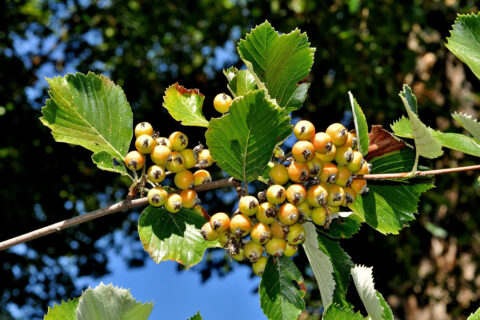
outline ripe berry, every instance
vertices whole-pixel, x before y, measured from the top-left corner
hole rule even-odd
[[[301,224],[297,223],[295,224],[290,226],[289,232],[288,232],[286,241],[291,244],[296,245],[303,243],[305,239],[305,230],[304,228]]]
[[[156,145],[161,145],[169,148],[169,149],[171,148],[171,144],[169,140],[167,139],[169,138],[163,137],[157,137],[159,138],[155,138]]]
[[[310,206],[307,201],[306,201],[296,206],[299,213],[299,222],[308,219],[311,215],[312,210]]]
[[[279,185],[271,185],[267,190],[266,196],[268,202],[276,205],[280,204],[284,202],[286,198],[286,192],[283,186]]]
[[[317,207],[312,210],[312,213],[311,218],[314,223],[320,226],[323,226],[325,223],[327,216],[327,212],[325,208],[326,207]]]
[[[170,156],[171,155],[171,151],[168,147],[161,145],[156,145],[150,154],[150,157],[152,161],[156,164],[164,166],[165,165],[167,160]]]
[[[257,260],[257,261],[252,264],[252,269],[255,274],[259,276],[262,276],[264,272],[268,259],[267,257],[263,256]]]
[[[292,257],[293,256],[297,253],[298,249],[298,245],[293,245],[289,243],[287,243],[286,248],[284,252],[284,255],[288,257]]]
[[[292,181],[296,182],[297,183],[302,183],[306,181],[310,176],[310,171],[308,165],[304,163],[294,161],[289,165],[288,170],[288,175]]]
[[[322,182],[329,183],[335,183],[336,179],[337,179],[338,169],[336,165],[332,163],[328,163],[323,166],[323,167],[322,171],[320,175],[320,179]]]
[[[124,161],[128,169],[133,170],[131,171],[136,171],[140,169],[144,166],[145,162],[145,156],[137,151],[130,151],[126,156]]]
[[[272,236],[272,237],[282,239],[286,239],[287,235],[289,231],[289,226],[285,225],[280,222],[276,220],[271,224],[270,228]]]
[[[333,213],[338,213],[340,211],[340,207],[338,206],[335,207],[327,205],[326,207],[327,215],[331,215]]]
[[[361,175],[369,174],[371,170],[371,164],[370,164],[365,161],[364,160],[361,169],[358,171],[354,174]]]
[[[257,242],[255,243],[263,244],[267,242],[271,237],[272,233],[269,226],[261,222],[254,225],[251,231],[251,237],[252,241]]]
[[[282,164],[276,164],[270,169],[269,174],[269,175],[271,179],[275,184],[282,185],[286,184],[289,180],[289,176],[287,168]]]
[[[135,131],[135,137],[138,137],[142,135],[147,135],[152,136],[154,132],[153,128],[150,123],[146,122],[142,122],[137,124],[134,131]]]
[[[174,182],[177,188],[184,190],[185,189],[189,189],[193,187],[194,183],[194,175],[191,171],[187,170],[183,170],[183,171],[176,173],[174,177]]]
[[[234,235],[238,237],[243,237],[249,234],[251,229],[252,229],[252,223],[250,219],[246,216],[242,214],[238,214],[234,216],[233,216],[230,222],[230,232]]]
[[[209,222],[206,222],[202,227],[200,231],[200,232],[204,239],[208,241],[212,241],[217,240],[219,234],[212,228]]]
[[[224,232],[228,230],[230,226],[230,219],[229,217],[226,213],[220,212],[213,215],[210,220],[210,223],[213,229],[219,233]]]
[[[337,148],[335,159],[338,165],[345,166],[352,162],[353,158],[353,151],[350,147],[344,146]]]
[[[196,214],[206,219],[206,220],[210,220],[210,215],[209,217],[208,213],[201,205],[197,204],[193,207],[193,209]],[[183,201],[183,198],[182,199]]]
[[[319,153],[317,152],[315,156],[318,159],[323,163],[328,163],[332,162],[335,158],[336,154],[336,147],[332,144],[331,150],[327,152],[323,154],[324,153]]]
[[[336,184],[343,187],[350,185],[352,181],[351,172],[347,167],[340,166],[338,167],[337,168],[338,172],[337,173],[337,178],[335,182],[335,184]]]
[[[274,222],[275,221],[275,217],[278,211],[277,207],[274,205],[268,202],[263,202],[265,203],[261,203],[259,207],[259,211],[257,212],[256,217],[258,221],[266,224],[270,224]]]
[[[151,165],[147,172],[147,177],[150,181],[154,183],[158,183],[162,182],[165,178],[165,171],[163,167],[158,165]]]
[[[316,152],[318,153],[325,154],[331,151],[333,144],[331,136],[324,132],[320,132],[315,135],[313,142],[314,147]]]
[[[167,197],[167,201],[165,202],[164,206],[166,210],[172,213],[175,213],[181,210],[182,206],[182,198],[179,194],[173,193]]]
[[[210,173],[206,170],[200,169],[202,170],[197,170],[194,174],[194,185],[197,186],[202,185],[202,184],[211,182],[212,180]]]
[[[352,160],[347,166],[353,173],[357,173],[362,167],[364,162],[363,157],[363,155],[358,151],[354,151],[353,154]]]
[[[244,260],[245,258],[244,248],[240,248],[236,254],[231,255],[231,256],[234,260],[239,261],[239,262]]]
[[[287,242],[283,239],[275,238],[271,238],[265,245],[265,249],[268,254],[278,257],[282,255],[286,248],[286,246]]]
[[[174,151],[181,151],[185,149],[187,147],[188,143],[188,138],[184,133],[177,131],[175,132],[174,132],[169,136],[169,140],[171,144],[171,149]]]
[[[174,151],[173,151],[167,159],[165,165],[167,170],[168,170],[174,173],[177,173],[182,171],[185,170],[185,160],[183,156],[180,152]]]
[[[295,160],[295,161],[302,162],[307,162],[313,159],[315,155],[315,149],[312,143],[311,143],[307,141],[297,141],[293,146],[292,151],[292,155]]]
[[[309,169],[311,178],[312,177],[315,177],[321,172],[323,168],[323,164],[321,160],[316,157],[314,157],[311,161],[307,162],[307,165]]]
[[[350,187],[353,189],[357,196],[358,195],[365,195],[368,190],[367,185],[367,181],[364,179],[354,179]]]
[[[201,168],[205,168],[211,166],[214,162],[213,158],[212,158],[209,150],[208,149],[204,149],[198,153],[197,158],[197,162],[199,167]]]
[[[345,197],[345,193],[342,187],[337,185],[329,185],[328,192],[328,197],[327,204],[330,206],[334,207],[338,207],[344,203]]]
[[[224,113],[228,112],[230,107],[232,103],[232,98],[228,95],[224,93],[220,93],[215,96],[213,103],[215,110],[219,112],[220,113]]]
[[[350,187],[346,187],[345,189],[344,187],[345,195],[345,200],[343,205],[348,206],[353,203],[354,203],[356,198],[356,194],[354,190]]]
[[[293,130],[295,137],[299,140],[310,141],[314,138],[315,132],[315,128],[313,124],[309,121],[305,120],[301,120],[294,126]]]
[[[192,149],[185,149],[180,152],[183,156],[185,160],[185,168],[188,169],[195,167],[196,163],[196,159],[195,157]]]
[[[263,246],[253,241],[250,241],[245,244],[244,248],[244,254],[247,259],[251,262],[255,262],[261,257],[263,253]]]
[[[332,139],[333,144],[337,147],[342,146],[346,143],[348,135],[348,131],[347,130],[342,124],[338,123],[333,123],[335,124],[331,124],[327,129],[326,132]]]
[[[197,204],[199,200],[197,194],[194,190],[190,189],[185,189],[187,190],[182,190],[180,193],[180,195],[182,199],[182,206],[186,208],[192,208]]]
[[[357,139],[355,137],[352,133],[348,132],[347,134],[347,138],[345,144],[343,145],[352,148],[353,150],[355,146],[356,148],[356,143]]]
[[[258,201],[255,197],[251,196],[242,196],[239,202],[239,211],[243,214],[247,216],[252,216],[254,215],[258,212],[259,208],[259,203]]]
[[[136,139],[135,144],[136,150],[144,154],[147,154],[151,152],[155,146],[155,143],[153,139],[150,135],[142,135],[137,138]]]
[[[319,185],[312,186],[307,192],[307,201],[310,206],[315,207],[319,207],[323,206],[327,204],[328,195],[327,186],[323,184],[319,184]]]
[[[147,197],[149,204],[154,207],[159,207],[163,205],[166,201],[168,196],[168,192],[161,187],[155,187],[148,191]]]
[[[307,192],[305,188],[302,185],[298,184],[293,184],[288,187],[286,191],[286,195],[288,202],[293,203],[291,204],[297,205],[305,201]]]
[[[280,207],[278,214],[278,219],[282,224],[287,225],[291,225],[295,224],[298,220],[299,216],[298,209],[293,205],[289,203],[286,203]]]

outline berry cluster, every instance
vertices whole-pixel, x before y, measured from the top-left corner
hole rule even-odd
[[[350,206],[358,195],[363,195],[367,190],[365,179],[352,179],[352,174],[361,175],[370,173],[370,166],[363,158],[362,154],[358,151],[355,134],[348,131],[343,125],[336,123],[329,126],[325,132],[315,132],[315,128],[311,122],[302,120],[296,124],[293,131],[298,140],[292,147],[292,159],[284,157],[280,149],[275,151],[275,157],[282,158],[280,162],[272,166],[269,173],[271,184],[267,190],[259,193],[257,197],[249,195],[241,197],[238,211],[231,217],[224,212],[215,213],[200,231],[206,240],[218,240],[227,250],[233,259],[240,261],[247,259],[251,262],[255,274],[262,275],[268,258],[264,254],[275,256],[285,255],[291,258],[297,251],[299,246],[305,239],[305,231],[302,223],[310,219],[317,225],[326,227],[331,215],[340,211],[340,206]],[[290,162],[288,166],[284,165],[283,160]]]
[[[150,123],[146,122],[140,122],[135,128],[135,134],[136,138],[135,143],[136,151],[130,151],[125,158],[125,163],[128,168],[133,171],[143,169],[143,175],[148,182],[155,186],[148,191],[147,197],[150,205],[156,207],[164,206],[167,211],[174,213],[180,211],[182,207],[195,209],[200,213],[205,212],[198,204],[198,198],[196,192],[191,188],[211,181],[211,175],[205,168],[213,165],[213,160],[208,149],[204,149],[201,144],[192,149],[187,148],[188,144],[188,137],[182,132],[173,132],[168,138],[164,137],[160,137],[158,133],[155,133]],[[174,174],[174,185],[182,191],[179,193],[169,193],[160,185],[168,174]],[[150,154],[150,158],[153,163],[148,169],[145,175],[146,154]],[[190,169],[201,168],[193,173]]]

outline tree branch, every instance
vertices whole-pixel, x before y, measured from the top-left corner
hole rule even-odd
[[[148,203],[147,197],[131,200],[125,200],[102,209],[98,209],[80,216],[58,222],[16,237],[0,242],[0,251],[7,249],[15,245],[23,243],[70,227],[96,219],[107,215],[135,207],[147,205]],[[225,178],[227,179],[218,180],[195,187],[194,190],[198,192],[233,186],[235,180],[232,178]]]
[[[395,173],[377,174],[373,174],[359,175],[353,176],[353,179],[382,180],[380,179],[408,178],[420,176],[426,176],[444,174],[458,172],[469,171],[480,170],[480,165],[472,165],[474,166],[469,166],[452,168],[433,170],[411,172]]]

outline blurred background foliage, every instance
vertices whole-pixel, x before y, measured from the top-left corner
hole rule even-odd
[[[433,0],[397,1],[344,0],[326,1],[289,0],[265,1],[231,0],[163,1],[127,0],[6,0],[0,2],[0,178],[2,183],[0,239],[6,239],[51,223],[93,210],[124,198],[128,187],[125,181],[110,173],[98,171],[91,161],[89,152],[81,148],[55,143],[49,131],[38,119],[47,94],[45,77],[91,71],[106,74],[123,87],[134,111],[135,122],[148,120],[165,135],[181,127],[161,107],[164,88],[177,81],[188,88],[198,88],[206,97],[205,113],[207,117],[216,116],[210,102],[216,93],[226,91],[226,82],[221,70],[232,65],[242,67],[234,48],[238,39],[267,18],[278,31],[287,32],[297,27],[306,32],[316,50],[314,67],[308,80],[312,85],[304,107],[293,116],[310,119],[319,129],[340,120],[349,125],[347,90],[351,90],[364,110],[369,123],[387,126],[404,113],[398,94],[403,83],[411,84],[419,100],[421,118],[429,125],[444,131],[461,132],[459,126],[451,120],[450,113],[457,109],[478,117],[480,84],[471,72],[446,50],[443,42],[458,13],[477,12],[476,1]],[[480,202],[479,184],[471,172],[437,177],[435,189],[421,197],[418,220],[398,236],[384,236],[364,226],[354,240],[343,240],[342,244],[355,263],[373,266],[377,287],[388,300],[397,316],[403,319],[462,319],[480,304],[480,219],[477,206]],[[130,267],[141,267],[146,258],[135,230],[139,212],[120,213],[18,246],[0,254],[0,318],[10,319],[9,311],[19,307],[28,320],[42,316],[50,301],[79,295],[82,288],[75,286],[75,279],[86,275],[96,277],[108,273],[106,252],[113,249]],[[213,251],[202,265],[201,272],[206,282],[213,272],[228,276],[228,270],[239,267]],[[201,195],[209,210],[230,210],[236,197],[226,190],[218,190]],[[435,168],[473,164],[477,159],[454,152],[447,152],[445,157],[430,164]],[[318,318],[318,291],[312,289],[307,297],[308,309],[300,318]],[[182,128],[190,137],[203,137],[203,129]],[[297,259],[298,266],[306,269],[306,261],[301,254]],[[315,281],[310,277],[309,285],[315,289]],[[359,302],[353,292],[350,299]]]

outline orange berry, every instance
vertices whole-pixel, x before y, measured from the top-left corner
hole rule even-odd
[[[210,220],[210,223],[213,229],[219,233],[220,233],[224,232],[228,230],[230,226],[230,219],[229,217],[226,213],[220,212],[213,215]]]
[[[230,222],[230,232],[234,235],[238,237],[243,237],[249,234],[251,229],[252,229],[252,223],[250,219],[246,216],[242,214],[237,214],[232,217],[232,218]]]
[[[212,180],[210,173],[206,170],[202,169],[198,170],[194,173],[194,185],[197,186],[202,185],[202,184],[211,182]]]
[[[295,160],[295,161],[302,162],[306,162],[310,161],[314,158],[315,154],[315,149],[312,143],[311,143],[307,141],[297,141],[293,146],[292,151],[292,155]]]
[[[293,203],[291,204],[297,205],[305,201],[307,192],[305,188],[302,185],[298,184],[293,184],[288,187],[286,191],[286,195],[288,202]]]
[[[156,145],[152,151],[151,150],[150,157],[151,159],[155,164],[164,166],[165,165],[167,160],[170,156],[171,154],[171,150],[167,147],[163,145]]]
[[[315,128],[313,124],[309,121],[305,120],[301,120],[294,126],[293,130],[295,137],[299,140],[310,141],[314,138],[315,132]]]
[[[188,208],[192,208],[197,204],[199,200],[197,194],[194,190],[190,189],[185,189],[187,190],[182,190],[180,193],[180,195],[182,199],[182,203],[183,207]]]
[[[322,182],[329,183],[335,183],[338,173],[338,169],[336,165],[332,163],[328,163],[323,166],[323,167],[322,171],[320,175],[320,179]]]
[[[319,184],[319,185],[312,186],[307,192],[307,201],[310,206],[315,207],[319,207],[323,206],[327,204],[328,194],[327,186],[323,184]]]
[[[192,188],[194,184],[194,175],[191,171],[187,170],[183,170],[183,171],[176,173],[174,177],[174,182],[175,184],[178,188],[183,190]]]
[[[310,176],[310,171],[308,165],[304,163],[294,161],[289,165],[288,170],[288,175],[293,182],[300,183],[305,182]]]
[[[271,230],[269,226],[263,223],[259,222],[259,223],[255,224],[252,229],[251,232],[251,237],[252,241],[257,242],[255,243],[264,244],[265,243],[271,238],[272,234]]]
[[[187,147],[188,143],[188,138],[184,133],[177,131],[175,132],[174,132],[169,136],[169,140],[171,144],[171,149],[175,151],[181,151],[185,149]]]
[[[333,143],[332,140],[331,136],[324,132],[320,132],[316,134],[315,135],[313,142],[314,147],[316,152],[318,153],[325,154],[331,151]]]
[[[145,161],[145,156],[139,152],[137,151],[131,151],[125,156],[125,160],[124,161],[127,168],[133,171],[136,171],[144,167]]]
[[[286,203],[280,207],[278,214],[278,219],[282,224],[287,225],[292,225],[298,221],[299,216],[298,209],[293,205],[289,203]]]
[[[342,124],[338,123],[333,123],[335,124],[331,124],[327,129],[326,132],[332,139],[333,144],[337,147],[343,146],[346,143],[348,135],[348,131],[347,130]]]
[[[276,164],[270,169],[269,174],[270,177],[275,184],[282,185],[286,184],[289,180],[289,176],[287,168],[282,164]]]

